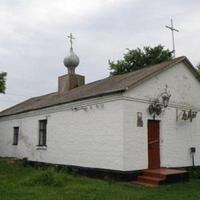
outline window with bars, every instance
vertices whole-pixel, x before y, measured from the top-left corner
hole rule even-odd
[[[47,120],[39,120],[39,142],[38,146],[46,146],[47,131]]]
[[[19,131],[19,127],[13,127],[13,145],[18,145]]]

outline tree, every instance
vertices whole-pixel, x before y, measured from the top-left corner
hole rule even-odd
[[[127,49],[128,51],[129,52],[125,53],[122,60],[117,60],[116,62],[112,61],[109,61],[110,73],[112,75],[122,74],[137,70],[142,68],[146,67],[166,61],[172,59],[173,55],[173,51],[171,51],[168,49],[164,49],[164,46],[160,45],[159,45],[152,48],[152,47],[147,46],[142,49],[138,48],[133,50]]]
[[[195,67],[197,67],[197,71],[199,72],[200,75],[200,63]]]
[[[0,75],[0,93],[5,93],[6,85],[6,77],[7,73],[5,72],[1,72]]]

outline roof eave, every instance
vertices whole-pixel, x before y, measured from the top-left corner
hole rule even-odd
[[[113,91],[102,93],[100,93],[100,94],[87,97],[80,98],[75,100],[73,100],[66,102],[59,103],[52,105],[47,106],[39,108],[32,109],[28,109],[24,111],[20,112],[18,112],[11,114],[3,115],[1,116],[0,114],[0,118],[2,118],[15,115],[26,113],[33,111],[40,110],[48,108],[57,106],[65,104],[67,104],[75,102],[84,100],[88,99],[95,98],[103,96],[111,95],[112,94],[121,93],[125,91],[127,89],[125,88],[123,89],[121,89]]]

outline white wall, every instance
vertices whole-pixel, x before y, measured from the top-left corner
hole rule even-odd
[[[92,109],[87,105],[88,111],[81,109],[77,111],[68,110],[56,112],[52,111],[47,114],[48,108],[41,116],[35,112],[32,117],[30,112],[26,117],[20,118],[20,115],[16,116],[21,119],[14,119],[15,117],[10,118],[0,121],[0,156],[18,157],[19,158],[28,157],[29,160],[60,164],[81,166],[85,167],[102,168],[119,170],[123,170],[123,131],[122,127],[123,120],[122,101],[118,100],[118,101],[105,102],[97,108],[95,104],[93,104]],[[38,120],[44,119],[48,118],[47,131],[47,148],[42,150],[37,150],[38,138]],[[18,146],[12,146],[13,136],[13,126],[20,126],[20,137]]]
[[[188,149],[192,146],[196,147],[195,162],[200,166],[200,84],[183,63],[178,65],[166,71],[136,87],[127,91],[123,95],[113,96],[92,99],[75,103],[62,105],[41,110],[4,118],[0,118],[0,156],[27,157],[31,160],[44,162],[87,167],[120,170],[128,171],[146,169],[148,166],[147,123],[148,119],[153,119],[147,112],[149,101],[158,96],[163,90],[167,84],[172,95],[170,101],[170,106],[166,109],[164,114],[159,117],[160,123],[160,144],[161,166],[166,167],[176,167],[189,166],[193,163]],[[47,150],[38,150],[36,145],[38,144],[38,120],[48,118]],[[176,121],[176,108],[181,109],[186,108],[198,109],[199,112],[193,122]],[[20,126],[20,137],[18,146],[12,146],[13,136],[13,126]],[[137,112],[143,112],[143,127],[137,127]],[[80,108],[83,106],[88,108],[88,110],[81,109],[77,111],[70,110],[75,106]],[[95,104],[104,105],[104,107],[97,108]],[[92,104],[92,109],[89,108]]]
[[[200,83],[191,73],[185,65],[181,63],[174,67],[145,82],[132,90],[127,91],[124,95],[126,98],[124,105],[124,144],[124,169],[127,170],[148,168],[147,123],[148,119],[153,119],[148,114],[147,110],[148,106],[148,101],[158,96],[163,90],[167,84],[172,95],[170,101],[171,105],[166,109],[164,114],[159,117],[160,123],[160,146],[161,166],[166,167],[176,167],[191,166],[192,162],[189,148],[193,146],[196,147],[195,163],[200,166]],[[176,121],[176,107],[181,110],[186,107],[199,110],[197,117],[192,123],[188,121]],[[143,112],[144,127],[136,127],[137,123],[137,112]]]
[[[130,171],[135,170],[139,170],[147,168],[148,164],[147,149],[147,126],[145,112],[146,114],[146,106],[143,104],[132,101],[129,101],[125,100],[124,103],[124,170]],[[143,114],[143,118],[144,122],[143,127],[137,127],[137,112],[142,112]]]

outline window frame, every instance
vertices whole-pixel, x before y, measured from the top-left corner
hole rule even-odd
[[[19,142],[19,133],[20,129],[19,126],[15,126],[14,128],[13,126],[13,141],[12,145],[17,146]]]
[[[39,120],[39,128],[38,141],[38,145],[36,146],[42,147],[46,147],[47,145],[47,119],[42,119],[44,120]]]

